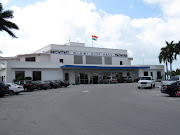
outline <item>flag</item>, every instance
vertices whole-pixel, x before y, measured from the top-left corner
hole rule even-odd
[[[92,40],[93,40],[97,41],[98,37],[94,35],[92,35]]]

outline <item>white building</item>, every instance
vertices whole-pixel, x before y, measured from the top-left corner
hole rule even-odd
[[[119,78],[123,76],[130,76],[134,79],[138,78],[139,76],[150,75],[156,80],[160,77],[165,74],[163,65],[130,65],[133,58],[129,58],[127,54],[127,50],[117,49],[98,48],[92,47],[85,47],[85,43],[79,43],[71,42],[64,45],[56,45],[52,44],[45,47],[31,54],[18,55],[17,57],[10,57],[0,58],[0,77],[1,75],[0,81],[11,82],[15,79],[25,78],[26,77],[30,77],[34,80],[51,80],[62,79],[69,80],[73,84],[89,84],[91,83],[96,84],[102,78],[106,76],[115,76]]]

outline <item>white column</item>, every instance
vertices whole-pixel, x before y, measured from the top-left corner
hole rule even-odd
[[[86,64],[86,56],[83,56],[83,64]]]
[[[105,58],[106,57],[102,56],[102,65],[105,65]]]

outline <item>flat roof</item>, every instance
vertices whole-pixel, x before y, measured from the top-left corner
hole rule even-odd
[[[51,55],[48,53],[32,53],[30,54],[25,54],[17,55],[17,57],[24,56],[31,56],[44,55]]]

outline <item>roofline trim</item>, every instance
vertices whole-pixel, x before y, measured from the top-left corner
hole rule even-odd
[[[88,69],[142,69],[151,68],[148,66],[143,66],[145,67],[141,66],[137,66],[139,67],[133,66],[119,66],[115,67],[111,66],[88,66],[74,65],[65,65],[60,67],[62,68],[60,69],[69,69],[70,67],[70,69],[74,68],[77,69],[75,68]]]

